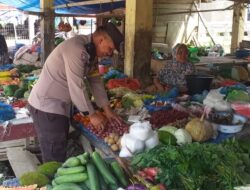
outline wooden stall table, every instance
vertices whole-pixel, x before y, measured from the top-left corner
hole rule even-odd
[[[207,72],[211,71],[211,65],[212,67],[221,66],[244,66],[247,70],[248,68],[248,64],[250,64],[248,60],[246,59],[239,59],[234,56],[213,57],[203,56],[198,58],[200,59],[200,62],[194,64],[197,70],[199,71],[203,71]],[[161,69],[169,62],[171,62],[171,60],[158,60],[152,59],[151,62],[151,69],[154,73],[158,73],[160,69]]]
[[[7,160],[7,148],[20,147],[26,149],[31,145],[34,145],[36,142],[36,135],[37,137],[33,123],[24,123],[20,124],[14,124],[16,125],[10,124],[6,127],[5,127],[2,125],[0,125],[0,161],[3,160]]]
[[[19,178],[25,173],[27,172],[36,171],[40,162],[35,154],[32,154],[28,149],[32,147],[37,148],[38,146],[37,136],[33,123],[31,122],[26,123],[22,122],[18,122],[18,120],[15,121],[16,124],[12,124],[10,123],[7,127],[5,126],[0,126],[0,161],[3,161],[8,160],[16,177]]]
[[[249,64],[249,61],[246,59],[239,59],[234,56],[227,56],[215,57],[201,56],[203,57],[199,57],[200,61],[201,62],[194,64],[197,66],[207,66],[208,64],[219,65],[230,65],[245,66]]]

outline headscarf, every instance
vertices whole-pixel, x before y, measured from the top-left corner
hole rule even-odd
[[[172,62],[167,63],[165,67],[159,71],[158,77],[161,83],[166,85],[175,86],[181,88],[186,87],[186,82],[185,75],[192,74],[194,73],[195,69],[192,63],[190,63],[187,61],[183,63],[178,62],[176,59],[176,55],[179,47],[183,45],[182,44],[178,44],[173,48],[172,53],[173,59],[172,57]]]

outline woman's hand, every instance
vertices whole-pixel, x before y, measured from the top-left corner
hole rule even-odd
[[[104,129],[107,122],[107,118],[101,113],[100,112],[97,112],[93,113],[93,114],[89,116],[91,124],[96,128],[99,129],[103,130]]]
[[[157,92],[163,92],[169,89],[167,88],[161,84],[159,79],[158,78],[154,78],[153,81],[154,84],[157,90]]]
[[[122,125],[122,119],[119,117],[121,116],[119,116],[113,112],[109,105],[108,105],[104,107],[103,108],[105,115],[111,124],[111,125],[115,126],[116,125],[120,125],[118,126]]]

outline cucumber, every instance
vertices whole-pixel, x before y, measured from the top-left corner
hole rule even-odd
[[[52,183],[53,188],[54,187],[58,185],[55,181],[56,180],[52,180],[51,185]]]
[[[92,158],[97,168],[104,178],[105,180],[106,178],[105,182],[106,180],[109,184],[116,185],[117,185],[117,181],[116,179],[110,171],[107,166],[105,162],[99,154],[100,153],[94,152],[92,154]]]
[[[90,154],[87,152],[86,152],[82,154],[84,158],[88,161],[90,158]]]
[[[74,157],[71,157],[69,158],[64,162],[63,167],[71,167],[80,166],[81,164],[80,160],[78,158]]]
[[[113,161],[111,164],[112,171],[113,171],[116,177],[119,181],[123,187],[127,187],[129,183],[122,168],[120,166],[118,162],[117,161]]]
[[[81,166],[75,166],[77,167],[63,168],[59,168],[57,171],[58,176],[66,175],[71,174],[78,173],[82,173],[86,170],[85,167]]]
[[[98,176],[101,188],[101,190],[109,190],[108,186],[103,177],[101,177],[103,176],[99,174]]]
[[[77,157],[80,161],[82,165],[86,165],[88,161],[87,160],[83,155],[78,155]]]
[[[73,183],[65,183],[61,184],[53,188],[52,190],[82,190],[82,188],[80,186]]]
[[[85,184],[88,188],[89,190],[91,188],[90,181],[89,179],[88,179],[84,181]]]
[[[76,184],[80,186],[82,190],[89,190],[89,189],[85,183],[86,182],[83,182]]]
[[[52,190],[53,188],[53,186],[49,184],[47,185],[46,186],[46,190]]]
[[[79,173],[75,174],[71,174],[59,176],[58,177],[54,179],[57,185],[58,184],[67,183],[71,183],[84,182],[87,178],[88,180],[88,175],[85,173]]]
[[[109,190],[117,190],[119,187],[116,185],[114,185],[110,184],[109,186]]]
[[[90,190],[98,190],[102,189],[100,187],[99,179],[97,173],[97,171],[95,167],[92,163],[88,163],[87,166],[88,177],[90,184],[90,188],[91,186]]]

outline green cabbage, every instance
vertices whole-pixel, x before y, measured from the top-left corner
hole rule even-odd
[[[173,136],[175,132],[176,132],[177,128],[173,126],[167,125],[168,126],[164,126],[159,129],[161,131],[166,131],[172,134]]]
[[[184,129],[179,129],[175,131],[174,136],[175,136],[177,140],[177,144],[180,145],[188,144],[192,142],[192,138],[190,134]]]

